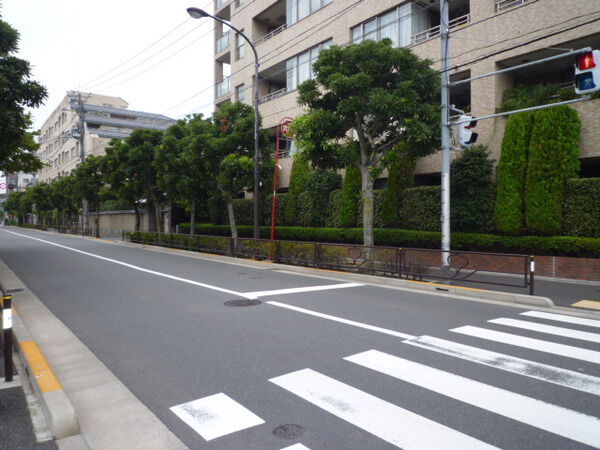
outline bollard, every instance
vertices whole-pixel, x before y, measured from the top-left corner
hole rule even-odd
[[[529,283],[530,291],[530,295],[534,295],[534,282],[535,262],[535,258],[532,254],[529,258],[530,262],[529,267],[529,276],[530,278]]]
[[[12,296],[8,295],[4,295],[2,298],[2,317],[3,339],[4,346],[3,350],[4,354],[5,381],[10,383],[13,379],[13,372],[12,351],[13,347],[12,342]]]

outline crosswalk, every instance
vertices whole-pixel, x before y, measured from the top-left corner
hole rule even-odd
[[[360,371],[365,371],[365,379],[376,373],[395,383],[401,381],[403,389],[412,386],[429,392],[447,406],[449,402],[476,408],[520,423],[519,430],[527,427],[569,440],[574,443],[600,448],[600,377],[586,372],[600,373],[600,349],[600,321],[539,311],[525,311],[518,318],[500,317],[489,320],[483,325],[465,325],[448,330],[452,340],[427,335],[405,338],[398,334],[402,346],[393,354],[374,349],[343,357],[343,361]],[[270,383],[317,408],[370,434],[380,440],[384,449],[386,445],[406,449],[479,449],[496,448],[493,442],[485,442],[485,436],[471,437],[468,432],[434,420],[435,415],[418,414],[404,405],[390,402],[310,367],[268,379]],[[403,352],[404,345],[423,352],[441,354],[445,358],[457,358],[469,364],[482,365],[506,373],[546,383],[550,389],[567,389],[585,396],[592,396],[594,407],[584,412],[551,403],[546,399],[535,398],[535,394],[527,395],[414,361],[414,352]],[[200,413],[189,405],[200,404],[196,401],[172,408],[175,413],[189,411],[199,415],[203,426],[197,427],[192,419],[180,417],[199,432],[207,440],[266,422],[240,405],[229,405],[237,411],[230,418],[218,416],[216,405],[210,412],[219,430],[212,430],[205,411]],[[559,366],[570,361],[592,363],[586,369],[572,370]],[[533,350],[531,360],[510,354],[515,351],[522,356],[524,349]],[[240,421],[240,415],[246,418],[245,425],[227,425],[228,420]],[[552,365],[534,359],[549,360],[548,355],[553,355]],[[308,449],[300,442],[288,448]]]

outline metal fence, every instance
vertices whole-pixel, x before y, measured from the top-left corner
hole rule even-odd
[[[320,268],[336,269],[351,272],[389,276],[423,281],[428,280],[438,280],[458,283],[472,283],[528,289],[530,294],[534,295],[534,257],[527,255],[462,251],[451,251],[447,252],[437,249],[420,249],[378,246],[368,247],[359,245],[260,239],[219,236],[169,233],[133,232],[124,232],[123,239],[136,243],[162,246],[237,257],[271,261],[286,264]]]

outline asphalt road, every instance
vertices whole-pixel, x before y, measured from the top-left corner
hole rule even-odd
[[[285,272],[267,264],[256,267],[226,263],[102,241],[6,228],[0,231],[0,257],[67,327],[170,429],[191,449],[294,449],[485,448],[600,448],[600,320],[577,322],[569,316],[541,316],[524,309]],[[248,306],[228,306],[231,300],[252,304]]]

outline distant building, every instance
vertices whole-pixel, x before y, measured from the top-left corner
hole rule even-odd
[[[71,173],[84,158],[90,155],[103,155],[105,150],[112,138],[125,138],[138,129],[148,129],[165,130],[177,121],[163,115],[138,111],[128,110],[128,103],[121,98],[74,91],[69,91],[41,128],[39,140],[40,148],[37,153],[40,159],[48,165],[38,172],[38,182],[48,182]],[[83,154],[81,147],[83,142]]]

